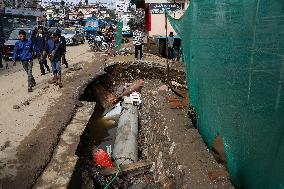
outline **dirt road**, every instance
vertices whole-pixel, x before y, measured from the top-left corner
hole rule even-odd
[[[84,81],[91,79],[100,66],[98,57],[93,57],[94,53],[88,50],[87,44],[78,46],[71,46],[67,48],[67,59],[71,68],[75,66],[75,69],[63,69],[63,82],[64,86],[62,90],[56,86],[47,84],[47,81],[52,78],[52,74],[47,74],[41,77],[38,61],[34,61],[33,73],[37,84],[32,93],[27,93],[27,77],[19,61],[15,67],[10,63],[8,70],[0,69],[0,105],[1,109],[0,114],[0,175],[0,188],[29,188],[34,182],[46,165],[49,159],[52,154],[52,150],[57,143],[58,137],[71,118],[76,105],[76,91],[83,85]]]

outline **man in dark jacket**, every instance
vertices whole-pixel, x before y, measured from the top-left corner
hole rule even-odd
[[[46,35],[42,26],[39,26],[37,32],[32,36],[32,40],[35,44],[38,50],[38,52],[37,56],[39,61],[41,73],[41,75],[45,75],[45,67],[47,71],[50,72],[50,69],[47,63],[47,61],[43,56],[43,51],[47,42],[48,38]]]
[[[18,60],[22,62],[23,67],[26,72],[28,76],[28,92],[32,92],[32,86],[33,88],[36,84],[35,80],[32,74],[33,60],[33,51],[37,51],[36,47],[35,46],[31,40],[26,38],[26,33],[24,30],[20,30],[19,32],[19,36],[20,40],[16,42],[14,50],[14,53],[12,58],[14,63]]]
[[[67,67],[69,66],[66,59],[66,41],[65,37],[61,35],[61,30],[59,29],[57,29],[56,32],[60,37],[59,39],[61,42],[64,54],[63,53],[62,60],[62,64],[66,65],[65,66],[65,68],[69,68]]]
[[[61,88],[63,87],[62,83],[61,72],[61,66],[62,58],[64,54],[64,47],[61,41],[59,40],[60,36],[59,34],[55,32],[52,37],[52,38],[47,41],[47,46],[46,44],[45,50],[43,54],[45,55],[47,54],[51,63],[53,75],[54,75],[53,79],[48,83],[55,83]]]

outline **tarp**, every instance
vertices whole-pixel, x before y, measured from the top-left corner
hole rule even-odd
[[[117,29],[115,37],[115,48],[116,52],[120,50],[122,42],[122,32],[123,24],[122,22],[118,22],[117,25]]]
[[[216,136],[220,134],[224,143],[228,167],[233,183],[238,187],[252,189],[284,189],[284,59],[284,0],[191,0],[189,7],[181,19],[176,20],[168,16],[172,25],[182,40],[183,57],[189,86],[190,101],[198,116],[197,124],[198,129],[207,145],[211,148],[213,142]]]

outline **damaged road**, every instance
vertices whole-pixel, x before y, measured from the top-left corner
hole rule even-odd
[[[182,92],[180,96],[176,95],[167,84],[167,77],[165,73],[166,67],[160,64],[156,64],[152,62],[142,61],[136,62],[131,61],[127,62],[115,62],[111,63],[105,68],[106,74],[103,74],[87,87],[86,92],[88,95],[83,98],[85,100],[93,100],[86,97],[89,96],[100,102],[102,106],[109,108],[110,100],[123,94],[129,95],[131,91],[137,91],[141,93],[142,104],[138,110],[140,116],[136,115],[136,111],[128,107],[124,110],[123,101],[122,104],[122,109],[116,129],[116,135],[103,124],[104,132],[101,131],[101,124],[96,121],[101,115],[100,113],[92,119],[84,132],[79,149],[81,151],[80,158],[81,163],[80,167],[82,179],[82,188],[100,188],[112,183],[112,188],[158,188],[164,189],[182,188],[186,189],[191,188],[220,188],[225,189],[234,188],[230,182],[229,175],[225,167],[217,162],[207,148],[198,132],[194,127],[191,120],[189,101],[185,84],[185,76],[183,71],[178,69],[171,69],[171,84],[178,88],[179,92]],[[112,162],[121,165],[116,168],[102,168],[105,166],[97,162],[97,158],[92,157],[93,152],[92,149],[100,147],[100,150],[108,151],[109,144],[113,145],[114,151],[108,155],[112,155]],[[149,169],[138,170],[138,174],[135,170],[130,171],[130,175],[124,173],[119,167],[123,167],[126,159],[128,167],[134,167],[138,164],[145,162],[150,165]],[[101,139],[100,133],[104,133],[106,141]],[[127,88],[124,86],[132,82],[132,87]],[[124,141],[125,148],[121,148],[122,145],[119,141]],[[125,122],[124,116],[130,118]],[[138,123],[138,138],[136,126]],[[139,116],[139,123],[135,122]],[[138,160],[136,155],[138,149]],[[101,89],[99,93],[97,88]]]
[[[19,69],[19,65],[9,70],[0,70],[1,78],[0,83],[2,87],[0,91],[2,95],[0,97],[1,108],[6,107],[5,111],[1,109],[0,117],[1,121],[0,130],[1,149],[0,158],[0,188],[18,189],[19,188],[31,188],[48,163],[57,144],[60,136],[66,126],[71,120],[78,102],[78,99],[87,84],[95,77],[95,73],[99,73],[99,69],[103,64],[103,59],[99,56],[93,57],[93,53],[88,51],[87,45],[84,45],[80,48],[72,47],[68,49],[67,55],[71,69],[65,69],[63,72],[63,80],[64,88],[62,89],[52,85],[47,85],[47,80],[51,78],[51,74],[40,77],[39,66],[35,63],[34,70],[34,74],[37,84],[33,93],[27,93],[26,80],[26,76],[23,70]],[[12,106],[17,107],[15,110]]]

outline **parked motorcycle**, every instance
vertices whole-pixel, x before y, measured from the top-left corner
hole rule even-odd
[[[88,42],[89,45],[91,49],[98,51],[105,52],[107,52],[109,48],[109,45],[105,40],[103,36],[93,36],[95,37],[91,37]]]

